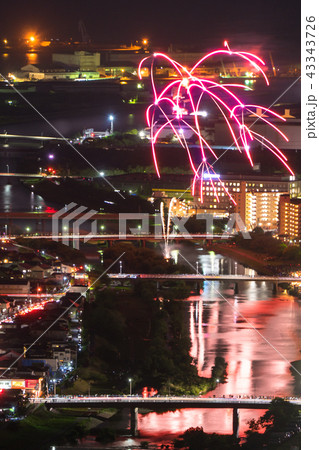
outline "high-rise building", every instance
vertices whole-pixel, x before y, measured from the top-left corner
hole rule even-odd
[[[235,177],[227,176],[223,176],[218,179],[203,181],[202,189],[203,205],[206,209],[214,214],[222,211],[228,213],[238,213],[245,223],[247,230],[251,230],[257,226],[267,230],[277,230],[278,226],[278,212],[279,198],[281,194],[289,192],[289,184],[288,180],[281,177],[265,177],[241,176]],[[193,201],[200,205],[200,197],[197,195]],[[216,197],[212,183],[213,181],[218,198]],[[230,196],[233,198],[234,202],[231,200]]]
[[[291,198],[289,194],[285,194],[280,196],[279,207],[279,227],[278,234],[280,238],[291,243],[300,243],[301,239],[301,198]]]

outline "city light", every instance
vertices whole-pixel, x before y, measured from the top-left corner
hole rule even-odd
[[[26,43],[30,46],[33,47],[35,43],[36,44],[39,40],[36,35],[32,33],[32,34],[27,35],[25,39]]]
[[[110,134],[113,134],[114,130],[114,116],[112,115],[109,116],[110,124]]]
[[[252,155],[252,143],[258,143],[275,155],[292,175],[295,175],[287,162],[287,158],[274,143],[255,131],[252,125],[248,126],[245,121],[247,117],[253,117],[272,127],[283,139],[288,140],[284,133],[270,121],[269,116],[283,121],[287,120],[268,108],[253,104],[246,104],[232,91],[250,89],[244,84],[220,84],[215,81],[196,76],[196,69],[210,58],[235,56],[246,61],[256,73],[260,74],[269,86],[269,81],[262,67],[265,65],[264,61],[252,53],[231,50],[227,41],[223,42],[226,48],[213,51],[201,58],[192,68],[188,69],[164,53],[155,53],[151,56],[143,58],[139,64],[138,73],[140,80],[142,77],[143,67],[149,59],[151,63],[150,76],[154,99],[152,104],[146,109],[146,121],[151,130],[151,145],[154,164],[158,177],[161,176],[156,154],[156,144],[163,130],[169,128],[175,138],[186,151],[193,174],[192,192],[194,196],[196,187],[199,184],[200,196],[200,201],[203,202],[202,188],[204,179],[209,179],[217,202],[219,202],[219,197],[212,178],[217,179],[232,202],[237,204],[215,172],[212,164],[208,162],[208,158],[219,159],[212,147],[203,136],[201,118],[207,116],[210,112],[201,110],[202,103],[208,101],[221,114],[227,125],[238,151],[245,154],[251,166],[254,166]],[[164,87],[157,87],[154,79],[155,65],[158,59],[163,59],[173,66],[176,72],[177,78]],[[190,131],[196,137],[199,148],[190,150],[184,130]],[[199,157],[194,155],[200,153]]]

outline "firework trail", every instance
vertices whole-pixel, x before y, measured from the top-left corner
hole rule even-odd
[[[170,259],[169,243],[171,226],[172,210],[173,206],[176,201],[176,199],[174,196],[170,201],[168,211],[167,221],[165,224],[165,217],[164,204],[165,203],[161,202],[160,207],[160,214],[162,226],[164,241],[164,255],[165,259]]]
[[[247,89],[247,86],[239,84],[220,84],[212,80],[196,76],[196,69],[208,59],[218,56],[236,56],[248,62],[255,72],[259,73],[264,78],[267,85],[269,85],[268,79],[263,69],[264,61],[252,53],[231,50],[226,40],[224,49],[215,50],[207,54],[196,63],[192,68],[188,69],[164,53],[155,53],[151,56],[145,58],[140,62],[138,70],[139,78],[142,78],[141,71],[147,60],[151,59],[150,70],[150,76],[154,99],[153,103],[146,109],[146,120],[150,131],[152,154],[157,175],[161,176],[156,155],[156,143],[163,130],[169,128],[186,152],[192,170],[194,174],[192,185],[192,195],[199,184],[200,199],[203,203],[203,180],[208,179],[212,187],[215,198],[219,201],[218,194],[213,179],[218,180],[231,201],[237,204],[214,170],[213,166],[208,161],[208,157],[218,159],[217,155],[204,137],[201,128],[201,117],[207,115],[201,109],[202,104],[208,100],[219,110],[227,125],[230,133],[239,152],[244,153],[253,167],[253,161],[251,151],[251,147],[254,141],[262,145],[276,156],[292,175],[295,175],[287,162],[286,156],[269,140],[246,125],[245,120],[247,113],[269,125],[287,141],[288,139],[275,125],[268,120],[270,115],[285,122],[286,119],[269,109],[259,105],[245,104],[232,90]],[[160,90],[156,86],[154,77],[155,63],[159,59],[163,59],[169,62],[176,72],[176,79]],[[189,147],[186,135],[191,132],[195,136],[198,142],[197,149],[200,159],[194,157]],[[161,115],[162,120],[158,121]]]

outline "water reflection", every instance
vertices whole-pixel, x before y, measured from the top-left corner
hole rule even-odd
[[[26,52],[27,64],[37,64],[39,62],[39,58],[37,53],[31,52],[27,53]]]
[[[46,209],[46,205],[42,197],[31,192],[26,188],[20,184],[13,180],[10,184],[8,183],[0,186],[0,212],[6,212],[29,211],[41,211]]]
[[[224,283],[214,282],[204,282],[204,289],[200,296],[190,298],[190,334],[192,341],[192,353],[201,376],[209,377],[216,356],[223,356],[228,363],[228,383],[218,387],[220,394],[243,394],[252,393],[256,395],[291,394],[292,380],[287,361],[293,361],[299,358],[300,318],[300,308],[299,303],[293,301],[292,297],[285,295],[274,296],[268,283],[257,283],[253,281],[243,283],[241,295],[233,296],[225,283],[226,290],[222,287]],[[193,313],[198,309],[198,318]],[[264,376],[260,377],[261,371]]]
[[[163,414],[149,413],[145,415],[139,415],[139,424],[140,436],[144,438],[151,438],[155,437],[168,438],[172,439],[183,433],[186,429],[199,426],[203,428],[205,432],[210,433],[232,434],[232,409],[184,409]],[[239,435],[243,437],[247,426],[247,421],[253,418],[257,418],[264,413],[264,410],[240,410],[240,416]]]
[[[199,375],[210,378],[216,355],[224,357],[227,363],[227,383],[218,385],[217,389],[207,395],[276,395],[287,396],[294,395],[294,387],[289,362],[300,359],[300,303],[291,296],[284,293],[273,294],[273,283],[252,281],[239,283],[239,295],[234,295],[234,287],[230,282],[204,281],[201,295],[188,297],[189,325],[191,344],[191,354],[196,364]],[[232,433],[232,410],[187,409],[159,415],[155,413],[140,416],[139,428],[142,436],[178,435],[191,426],[202,426],[205,432]],[[202,274],[245,274],[254,275],[254,271],[245,268],[231,259],[209,252],[198,257]],[[259,417],[264,411],[241,410],[240,415],[240,436],[243,436],[247,426],[247,420]]]

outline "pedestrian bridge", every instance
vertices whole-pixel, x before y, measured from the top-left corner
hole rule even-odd
[[[209,275],[205,275],[200,273],[192,274],[133,274],[107,273],[110,278],[118,279],[133,278],[156,280],[179,280],[202,281],[208,280],[213,281],[232,281],[236,282],[243,281],[257,281],[280,282],[288,282],[286,283],[295,282],[300,282],[302,277],[284,276],[269,276],[257,275],[253,276],[247,275],[216,275],[213,274]]]
[[[30,398],[29,401],[35,404],[45,404],[47,408],[54,407],[72,407],[103,408],[107,407],[120,408],[130,408],[130,427],[132,435],[136,436],[138,433],[138,408],[146,408],[151,410],[164,409],[171,410],[189,408],[229,408],[233,409],[233,435],[238,437],[239,421],[239,409],[267,409],[274,397],[258,396],[260,397],[250,396],[208,397],[199,397],[185,396],[181,397],[165,396],[161,396],[144,398],[139,396],[106,396],[101,395],[97,396],[57,396],[42,398]],[[289,397],[284,399],[293,404],[301,406],[301,399],[293,397]]]

